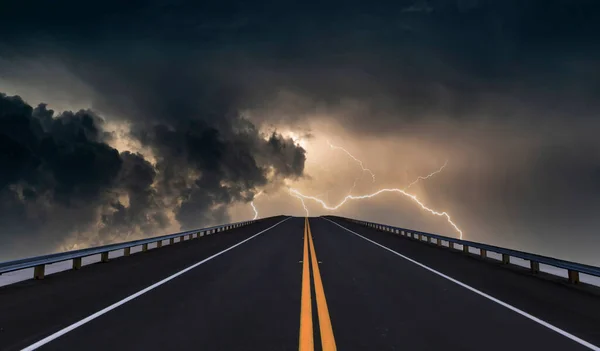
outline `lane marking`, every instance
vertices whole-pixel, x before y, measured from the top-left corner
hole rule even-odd
[[[116,308],[152,290],[189,271],[221,255],[269,230],[290,219],[292,217],[288,217],[272,226],[255,234],[248,238],[234,245],[188,267],[168,277],[113,304],[77,322],[70,325],[31,345],[21,350],[24,351],[34,350],[87,323]]]
[[[475,293],[492,301],[517,313],[545,327],[570,339],[594,351],[600,351],[600,347],[592,344],[555,326],[522,310],[483,292],[434,269],[399,253],[359,234],[327,218],[321,217],[326,220],[355,235],[394,254],[431,272],[455,283]]]
[[[302,285],[301,300],[300,324],[299,347],[299,351],[314,351],[314,341],[311,298],[309,258],[307,220],[305,217],[304,234],[303,257]]]
[[[320,271],[312,237],[312,233],[308,219],[307,217],[306,224],[307,228],[311,254],[311,263],[313,271],[313,275],[317,305],[318,318],[319,322],[322,347],[322,351],[333,351],[337,350],[329,313],[324,290],[321,278]]]

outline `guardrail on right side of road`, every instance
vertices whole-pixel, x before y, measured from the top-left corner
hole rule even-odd
[[[326,216],[328,217],[337,218],[348,221],[379,230],[390,232],[421,241],[426,238],[427,243],[432,243],[432,239],[436,240],[437,246],[442,246],[442,241],[448,242],[448,248],[453,249],[455,244],[461,245],[464,253],[470,254],[469,249],[471,247],[479,249],[481,258],[486,258],[488,252],[494,252],[502,255],[502,264],[509,264],[511,257],[519,258],[530,262],[530,269],[532,273],[539,273],[540,269],[539,265],[543,264],[568,270],[568,282],[575,284],[580,283],[579,274],[582,273],[598,277],[600,277],[600,267],[592,266],[554,258],[496,246],[470,241],[464,240],[403,228],[372,222],[337,216]]]
[[[43,279],[45,275],[45,265],[72,260],[72,269],[77,270],[81,268],[82,264],[82,258],[99,254],[101,255],[101,262],[109,262],[109,253],[118,250],[123,250],[123,256],[130,256],[132,247],[142,246],[142,252],[148,251],[148,245],[155,243],[157,248],[162,247],[163,240],[169,240],[169,244],[174,244],[176,238],[180,242],[204,236],[252,224],[267,219],[262,217],[262,219],[245,221],[234,223],[187,231],[171,234],[126,242],[64,252],[26,258],[3,262],[0,262],[0,274],[16,271],[34,267],[33,279]]]

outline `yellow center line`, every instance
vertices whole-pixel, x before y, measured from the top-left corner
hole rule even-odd
[[[302,275],[302,287],[301,302],[300,323],[299,351],[313,351],[314,349],[312,311],[311,293],[310,284],[309,256],[308,245],[308,218],[305,219],[304,234],[303,270]]]
[[[316,299],[322,347],[322,351],[333,351],[337,349],[335,341],[331,322],[327,305],[316,254],[314,247],[311,231],[308,218],[306,218],[306,228],[308,228],[308,235],[310,247],[311,261],[312,265]]]

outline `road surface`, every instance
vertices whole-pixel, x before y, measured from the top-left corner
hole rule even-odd
[[[600,340],[600,294],[592,289],[573,287],[556,280],[533,277],[526,270],[502,265],[340,220],[274,217],[252,225],[85,267],[79,271],[70,271],[54,274],[41,281],[27,281],[0,288],[0,350],[40,349],[46,350],[326,350],[599,350]]]

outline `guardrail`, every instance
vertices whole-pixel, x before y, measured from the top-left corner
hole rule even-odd
[[[448,248],[453,249],[456,244],[461,245],[463,253],[470,254],[469,247],[479,249],[481,258],[486,258],[488,252],[494,252],[502,255],[502,264],[510,264],[510,257],[519,258],[530,262],[530,269],[532,273],[539,273],[540,269],[539,265],[543,264],[567,270],[569,282],[575,284],[580,282],[579,274],[582,273],[600,277],[600,267],[591,266],[568,261],[506,248],[470,241],[464,240],[403,228],[377,223],[336,216],[326,216],[336,218],[356,223],[379,230],[390,232],[410,238],[415,239],[421,242],[425,241],[431,244],[433,238],[438,246],[446,247],[441,244],[444,241],[448,242]]]
[[[187,231],[121,243],[64,252],[2,262],[0,262],[0,274],[34,267],[33,279],[43,279],[45,275],[45,265],[72,260],[72,269],[77,270],[81,268],[82,264],[82,258],[99,254],[101,255],[101,262],[108,262],[109,258],[109,253],[118,250],[123,250],[123,256],[130,256],[132,247],[142,246],[142,252],[148,251],[148,244],[157,243],[157,248],[162,247],[163,240],[169,240],[170,245],[175,243],[175,239],[179,239],[179,242],[196,238],[244,226],[250,224],[258,222],[266,218],[234,223]]]

